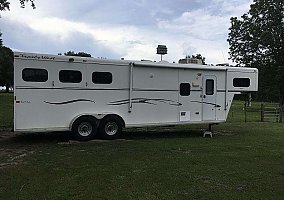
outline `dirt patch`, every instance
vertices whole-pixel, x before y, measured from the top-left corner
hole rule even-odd
[[[16,149],[4,148],[0,148],[0,169],[3,168],[16,165],[24,164],[25,162],[25,157],[27,157],[29,155],[34,153],[34,151],[30,151],[25,149]]]
[[[25,163],[25,157],[29,155],[30,154],[34,153],[34,152],[18,146],[16,147],[13,146],[5,147],[7,145],[2,145],[4,146],[0,147],[0,169],[5,168],[12,166],[23,164]],[[9,129],[1,128],[0,131],[0,141],[8,140],[9,139],[17,135]]]
[[[14,134],[11,129],[0,128],[0,140],[7,139],[12,137],[15,136],[15,132]]]
[[[239,134],[238,133],[231,131],[229,131],[225,130],[227,131],[213,131],[213,134],[225,136],[231,136]]]

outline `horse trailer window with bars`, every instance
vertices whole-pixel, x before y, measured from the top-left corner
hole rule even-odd
[[[236,87],[250,87],[250,79],[248,78],[234,78],[233,81],[233,86]]]
[[[30,68],[25,68],[24,70],[23,68],[22,75],[22,79],[27,82],[46,82],[48,79],[48,71],[44,69]]]
[[[93,83],[98,84],[111,84],[112,82],[112,73],[108,72],[93,72],[92,75],[92,79]]]
[[[82,80],[82,73],[80,71],[72,70],[61,70],[59,73],[59,78],[60,82],[65,83],[80,83]]]

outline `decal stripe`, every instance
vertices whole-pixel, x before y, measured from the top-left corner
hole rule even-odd
[[[35,90],[74,90],[91,91],[129,91],[129,88],[89,88],[71,87],[33,87],[17,86],[16,89],[20,89]],[[133,91],[141,92],[145,91],[146,92],[178,92],[178,90],[154,89],[143,89],[133,88]]]
[[[78,100],[73,100],[62,102],[49,102],[45,101],[43,102],[49,104],[54,105],[61,105],[74,103],[79,102],[90,102],[95,103],[95,101],[86,99],[76,99]]]
[[[155,99],[139,98],[133,98],[132,101],[132,103],[149,104],[153,105],[157,105],[157,103],[168,103],[170,105],[177,106],[181,106],[182,104],[178,102],[170,100],[164,99]],[[127,104],[129,103],[129,99],[125,99],[125,100],[114,101],[109,103],[108,105],[114,105],[112,106],[121,105]]]
[[[220,105],[213,103],[204,102],[198,101],[189,101],[192,102],[204,104],[213,105],[216,107],[222,107]]]

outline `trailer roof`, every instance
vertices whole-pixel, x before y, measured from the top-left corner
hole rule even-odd
[[[138,61],[134,60],[120,60],[100,58],[79,57],[75,56],[68,56],[56,55],[46,54],[34,53],[18,52],[14,52],[14,58],[16,59],[33,60],[45,61],[64,62],[68,62],[81,63],[90,64],[113,65],[124,66],[128,65],[133,64],[133,66],[147,67],[170,68],[178,68],[185,69],[219,71],[237,71],[241,69],[241,71],[249,71],[254,72],[258,70],[255,68],[238,67],[218,66],[213,66],[194,64],[188,64],[170,63],[166,61],[160,61],[160,62],[145,60]]]

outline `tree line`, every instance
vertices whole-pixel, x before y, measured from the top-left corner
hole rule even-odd
[[[235,17],[231,17],[228,38],[230,59],[237,64],[237,66],[255,67],[259,69],[259,91],[254,94],[254,98],[261,101],[277,101],[284,102],[284,20],[284,0],[254,0],[248,12],[243,14],[240,18]],[[0,34],[0,85],[9,86],[12,84],[13,76],[12,77],[13,71],[7,66],[13,66],[12,51],[7,47],[2,46],[1,32]],[[64,55],[92,57],[89,53],[80,52],[76,53],[72,51],[67,51]],[[0,0],[0,11],[9,10],[9,0]],[[19,0],[21,7],[25,7],[26,3],[35,8],[34,0]],[[187,57],[201,59],[203,64],[205,64],[205,58],[199,54],[195,56],[193,55]]]
[[[231,26],[229,29],[228,40],[230,48],[230,58],[240,66],[255,67],[259,69],[259,90],[255,95],[255,99],[263,101],[280,101],[283,105],[284,97],[284,21],[284,0],[254,0],[250,7],[249,11],[241,16],[238,20],[237,16],[231,18]]]

